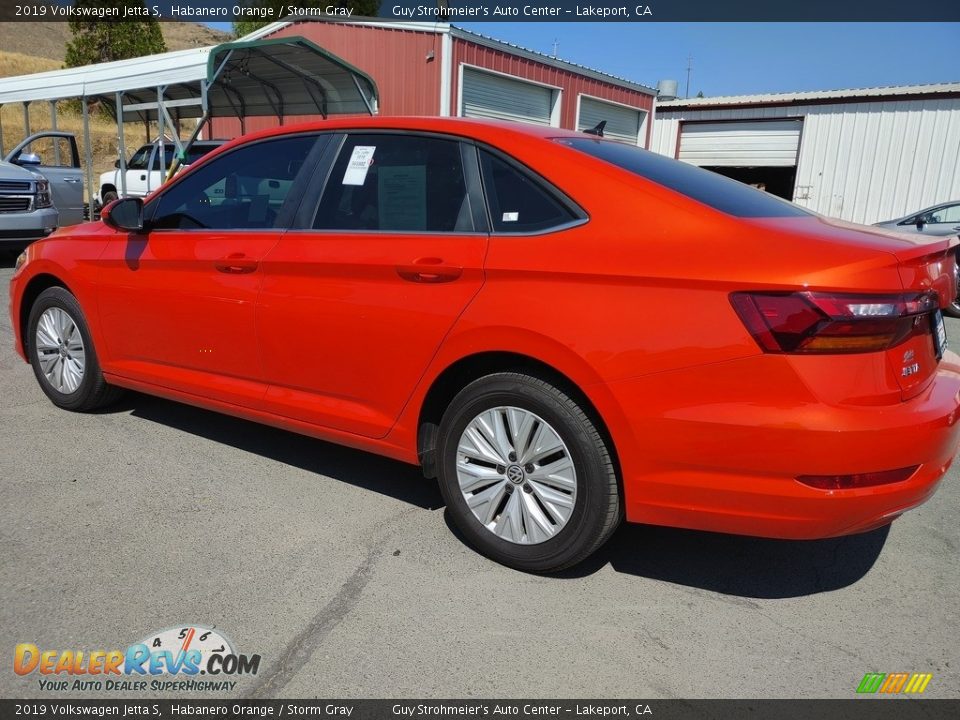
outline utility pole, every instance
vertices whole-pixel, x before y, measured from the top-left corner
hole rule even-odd
[[[688,63],[686,72],[687,74],[686,85],[685,98],[689,98],[690,86],[690,80],[692,68],[692,55],[688,55]]]

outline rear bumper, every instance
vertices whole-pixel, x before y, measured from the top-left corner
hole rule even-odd
[[[623,471],[627,520],[773,538],[814,539],[861,532],[884,524],[928,499],[949,467],[960,444],[960,358],[948,352],[929,386],[908,401],[876,406],[830,405],[816,399],[802,383],[778,385],[775,393],[760,385],[765,373],[751,374],[768,356],[611,384],[610,389],[620,402],[632,435],[625,449],[621,433],[614,431]],[[796,476],[864,473],[916,466],[916,472],[906,481],[852,490],[820,490],[798,483]],[[744,378],[758,378],[753,397],[744,397]],[[738,387],[724,390],[734,376],[740,379]],[[675,392],[664,394],[662,383],[669,382]]]

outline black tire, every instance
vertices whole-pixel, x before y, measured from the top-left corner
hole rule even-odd
[[[102,194],[102,202],[100,206],[101,209],[115,200],[119,197],[117,191],[107,191]]]
[[[622,512],[616,469],[604,439],[582,407],[566,393],[541,379],[518,373],[498,373],[481,378],[469,384],[455,397],[444,414],[438,435],[439,484],[453,521],[471,545],[489,558],[518,570],[541,573],[558,571],[575,565],[597,550],[613,533],[621,520]],[[498,407],[515,407],[539,417],[554,430],[568,450],[576,473],[576,495],[569,518],[551,538],[533,544],[521,544],[501,537],[485,526],[469,507],[459,484],[457,466],[460,438],[472,420],[483,412]],[[519,486],[511,492],[525,492]]]
[[[122,393],[121,389],[108,385],[103,376],[85,317],[75,297],[63,287],[53,287],[41,292],[31,308],[27,327],[26,344],[29,358],[40,387],[55,405],[68,410],[81,412],[94,410],[114,403]],[[58,390],[44,374],[36,342],[38,325],[44,312],[52,308],[58,308],[70,316],[82,340],[85,363],[82,378],[74,390],[66,393]]]

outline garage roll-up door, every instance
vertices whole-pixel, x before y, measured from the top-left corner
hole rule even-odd
[[[679,159],[699,166],[728,167],[796,166],[802,120],[755,121],[682,124]]]
[[[640,126],[642,121],[642,111],[581,96],[577,129],[581,131],[595,127],[602,121],[606,121],[604,132],[605,137],[629,143],[634,145],[638,144]]]
[[[461,115],[465,117],[475,117],[519,121],[549,126],[552,114],[554,90],[545,87],[464,67],[461,108]]]

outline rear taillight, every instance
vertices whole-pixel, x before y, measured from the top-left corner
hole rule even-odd
[[[814,488],[828,490],[835,490],[854,489],[905,481],[913,475],[919,466],[912,466],[898,469],[876,472],[842,475],[803,475],[796,478],[799,482]]]
[[[929,332],[930,324],[925,316],[938,308],[938,298],[935,292],[874,295],[823,293],[817,292],[774,293],[737,292],[730,295],[733,307],[764,352],[777,353],[852,353],[881,351],[896,346],[917,332]]]

